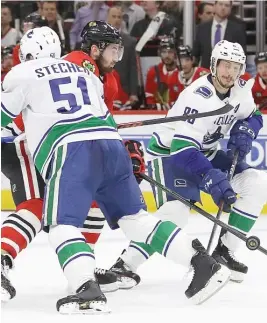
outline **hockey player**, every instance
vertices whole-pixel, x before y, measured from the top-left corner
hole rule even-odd
[[[192,51],[190,47],[191,46],[179,46],[178,49],[178,58],[180,61],[181,66],[182,70],[181,71],[177,70],[177,72],[173,76],[176,80],[176,81],[179,85],[183,89],[190,85],[193,82],[202,76],[209,73],[209,70],[205,68],[199,67],[195,67],[194,65]]]
[[[212,52],[211,61],[211,74],[201,77],[184,90],[167,116],[173,116],[215,110],[229,102],[236,108],[227,114],[222,116],[178,122],[173,126],[168,125],[153,134],[148,147],[148,154],[155,159],[151,162],[150,171],[155,179],[189,200],[200,201],[199,190],[210,194],[217,206],[222,200],[229,206],[234,203],[228,220],[228,224],[245,235],[250,231],[259,215],[263,206],[267,200],[267,176],[265,172],[254,169],[245,163],[244,159],[251,149],[253,140],[257,137],[263,122],[260,112],[256,109],[251,92],[253,80],[246,82],[238,77],[244,73],[246,58],[241,46],[224,40],[218,43]],[[127,276],[133,281],[129,287],[134,286],[140,282],[140,278],[136,273],[137,268],[156,251],[148,246],[133,241],[111,269],[120,277]],[[217,246],[211,255],[219,262],[231,269],[231,280],[241,282],[248,270],[247,266],[241,263],[233,256],[241,241],[229,232],[222,232]],[[162,220],[168,220],[180,225],[184,224],[186,216],[191,212],[188,208],[165,193],[160,189],[153,188],[155,199],[159,208],[155,215]],[[225,171],[229,171],[232,163],[232,154],[235,150],[239,151],[239,161],[231,184],[227,181]],[[216,148],[219,142],[231,128],[230,137],[227,147],[228,154]],[[240,197],[236,202],[235,191]]]
[[[37,12],[34,12],[30,14],[24,19],[22,27],[23,33],[24,34],[29,30],[37,27],[48,26],[48,21],[42,16]],[[14,47],[13,52],[13,66],[20,64],[19,53],[19,51],[20,45],[18,44]]]
[[[104,94],[105,102],[110,112],[113,112],[113,103],[116,97],[118,90],[117,82],[112,73],[111,73],[116,63],[112,54],[112,45],[118,43],[121,47],[122,40],[118,31],[110,25],[102,21],[90,21],[83,29],[81,35],[82,41],[81,46],[81,50],[72,52],[64,57],[64,59],[83,67],[87,68],[100,78],[103,83],[104,89]],[[104,216],[98,207],[97,203],[94,201],[92,205],[91,210],[86,219],[82,232],[85,237],[87,242],[89,242],[93,248],[101,233],[104,226]],[[121,54],[119,55],[124,55],[120,46]],[[115,277],[110,278],[112,281]]]
[[[267,52],[261,52],[256,55],[255,59],[255,63],[257,68],[257,74],[255,78],[255,82],[252,91],[255,103],[258,105],[262,105],[261,111],[267,110]]]
[[[171,38],[163,38],[160,43],[159,48],[159,55],[162,61],[160,64],[151,67],[148,71],[147,75],[145,88],[147,105],[148,105],[150,109],[163,110],[169,110],[170,108],[176,100],[182,90],[182,86],[179,85],[176,79],[172,77],[177,70],[177,58],[174,40]]]
[[[113,49],[112,44],[115,43],[122,44],[122,40],[118,31],[113,27],[103,21],[90,21],[83,29],[81,36],[82,40],[81,45],[81,50],[72,52],[64,57],[64,59],[90,69],[95,75],[99,76],[104,85],[104,92],[105,102],[109,109],[109,111],[113,111],[113,102],[115,99],[118,91],[116,79],[111,72],[112,72],[116,62],[113,57]],[[123,56],[123,48],[121,45],[120,50]]]
[[[24,140],[19,141],[17,140],[12,144],[3,144],[2,151],[2,171],[10,180],[12,188],[12,194],[16,207],[16,211],[8,216],[1,229],[1,248],[3,256],[1,258],[2,265],[5,269],[6,275],[13,266],[13,262],[19,252],[26,248],[41,228],[42,210],[42,202],[44,190],[44,183],[39,173],[35,168],[26,143]],[[105,101],[109,105],[109,109],[112,109],[113,96],[116,91],[116,83],[111,75],[105,74],[111,70],[115,63],[113,59],[109,62],[110,66],[102,68],[102,60],[95,56],[97,63],[89,55],[82,51],[76,51],[66,56],[65,59],[91,70],[100,78],[98,66],[103,70]],[[110,48],[110,44],[117,43],[121,43],[121,38],[119,34],[115,29],[104,22],[100,22],[96,21],[86,25],[83,31],[83,39],[82,46],[88,51],[90,41],[95,50],[96,46],[100,42]],[[93,248],[100,235],[104,225],[104,216],[94,201],[92,207],[81,230],[87,242]],[[118,286],[116,275],[107,270],[96,268],[95,274],[103,292],[111,292],[124,287],[122,283]],[[16,136],[24,132],[23,116],[19,115],[12,124],[8,125],[2,133],[2,136]],[[43,19],[37,15],[33,14],[28,16],[25,20],[27,24],[24,24],[25,32],[29,25],[43,24]],[[2,281],[2,290],[6,298],[13,298],[15,295],[15,289],[6,290]],[[104,51],[102,47],[104,57],[111,57],[109,51]]]
[[[95,280],[94,271],[94,257],[91,249],[78,229],[84,222],[93,198],[98,202],[111,228],[121,228],[129,239],[148,243],[151,247],[170,259],[185,266],[193,266],[195,273],[185,295],[198,304],[206,300],[223,287],[229,278],[229,270],[214,261],[197,239],[192,241],[180,228],[168,221],[159,221],[142,210],[145,206],[140,198],[141,192],[134,176],[129,156],[116,129],[116,125],[103,100],[103,93],[99,79],[86,69],[60,59],[60,43],[57,35],[48,26],[28,31],[21,40],[21,59],[24,63],[13,68],[3,81],[2,104],[2,127],[22,111],[25,124],[25,131],[28,145],[36,166],[46,181],[46,188],[44,206],[44,226],[49,226],[49,238],[52,248],[56,251],[60,264],[69,283],[76,292],[59,300],[56,309],[61,313],[75,313],[106,312],[106,299]],[[117,46],[118,59],[121,53],[119,46]],[[114,56],[116,46],[112,49]],[[40,101],[41,94],[44,99]]]

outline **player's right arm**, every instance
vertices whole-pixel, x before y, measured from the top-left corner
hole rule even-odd
[[[1,101],[1,126],[3,127],[10,123],[17,115],[19,115],[25,106],[25,92],[19,80],[20,79],[16,69],[12,69],[6,76],[2,84]]]

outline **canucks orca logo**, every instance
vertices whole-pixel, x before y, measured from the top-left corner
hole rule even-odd
[[[204,136],[203,140],[203,144],[209,145],[214,143],[223,138],[224,136],[221,132],[222,127],[220,126],[219,126],[214,133],[210,134],[209,132]]]
[[[240,78],[239,78],[238,82],[239,86],[243,88],[245,86],[246,82],[246,81]]]
[[[27,37],[28,38],[32,38],[33,34],[33,30],[32,30],[28,32]]]
[[[194,93],[199,94],[203,97],[206,98],[210,98],[213,94],[211,90],[207,87],[206,86],[202,86],[198,88],[194,91]]]

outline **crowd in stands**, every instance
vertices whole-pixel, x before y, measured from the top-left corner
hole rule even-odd
[[[155,110],[169,110],[183,89],[196,79],[209,72],[211,51],[216,43],[223,39],[233,42],[239,42],[246,52],[246,24],[233,13],[233,1],[195,1],[196,32],[192,48],[183,43],[183,9],[184,1],[42,1],[36,2],[2,1],[1,14],[1,44],[2,60],[1,79],[17,63],[18,57],[16,47],[24,31],[22,27],[26,16],[33,12],[37,12],[47,21],[47,25],[57,33],[62,43],[62,55],[79,48],[81,40],[80,35],[83,28],[90,20],[104,20],[121,31],[124,47],[124,55],[122,60],[117,63],[113,72],[118,84],[118,94],[114,104],[114,110],[148,109]],[[262,109],[267,111],[267,53],[258,53],[256,63],[258,73],[256,77],[257,84],[254,96],[257,103]],[[247,73],[241,77],[247,80],[253,77]],[[21,28],[15,28],[15,21],[19,21]]]

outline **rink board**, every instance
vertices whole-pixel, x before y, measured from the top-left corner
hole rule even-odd
[[[253,167],[267,171],[267,115],[263,115],[265,127],[261,130],[260,134],[253,144],[253,148],[251,152],[247,157],[247,162]],[[153,126],[146,126],[126,129],[120,130],[120,133],[124,139],[133,139],[141,142],[145,150],[152,133],[158,129],[158,125]],[[124,114],[116,114],[115,119],[117,123],[131,122],[141,120],[151,119],[164,117],[164,114],[160,113],[152,114],[142,113],[144,114],[136,113],[131,113],[125,114],[125,111]],[[2,174],[1,183],[1,210],[14,210],[14,205],[8,181]],[[148,206],[149,211],[153,212],[156,208],[154,198],[149,185],[143,181],[141,187],[144,197]],[[216,212],[217,208],[214,204],[209,196],[205,194],[202,195],[203,207],[207,211],[212,213]],[[227,143],[227,137],[222,140],[222,148],[225,148]],[[267,214],[267,203],[262,211],[263,214]]]

